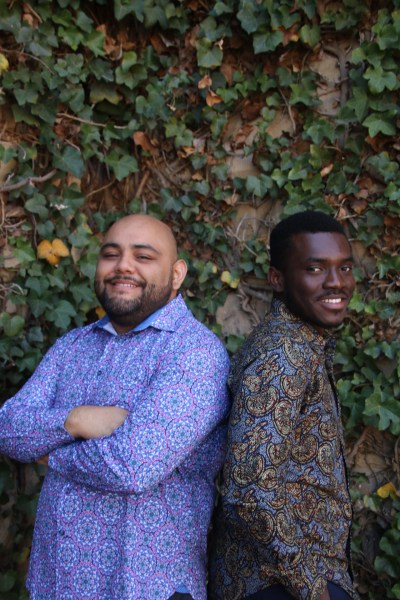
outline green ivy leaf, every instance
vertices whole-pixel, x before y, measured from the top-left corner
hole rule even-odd
[[[248,34],[256,32],[258,28],[260,23],[259,14],[260,10],[260,6],[255,2],[251,0],[241,0],[240,4],[241,6],[240,10],[237,13],[237,17],[240,22],[242,27]]]
[[[19,105],[23,106],[27,104],[36,104],[39,97],[38,90],[33,87],[27,87],[25,88],[15,88],[14,93],[16,99]]]
[[[106,54],[104,49],[105,37],[104,33],[100,31],[92,31],[86,39],[84,44],[92,51],[95,56],[103,56]]]
[[[2,327],[5,335],[8,337],[16,337],[22,330],[24,326],[25,322],[24,318],[19,315],[15,315],[11,316],[7,313],[0,313],[0,327]]]
[[[30,112],[26,110],[21,107],[14,104],[12,107],[12,111],[15,121],[18,123],[22,122],[34,126],[39,126],[40,121],[33,116]]]
[[[385,399],[382,397],[382,393],[379,389],[377,385],[375,385],[375,389],[373,393],[370,397],[366,399],[364,414],[367,416],[376,416],[378,420],[377,423],[379,430],[390,430],[395,435],[400,435],[400,404],[396,398]]]
[[[175,144],[177,147],[184,146],[192,146],[193,142],[193,135],[191,131],[186,128],[185,124],[174,117],[172,117],[166,125],[165,128],[165,132],[167,137],[175,137]]]
[[[316,96],[315,89],[315,85],[313,81],[309,79],[308,80],[304,78],[300,83],[294,83],[290,85],[291,90],[292,92],[289,101],[290,105],[300,104],[304,104],[306,106],[313,106],[319,103],[319,101]]]
[[[68,301],[63,299],[58,301],[56,307],[46,311],[46,317],[49,321],[54,322],[55,326],[63,330],[68,329],[71,323],[71,318],[76,316],[77,311],[75,307]]]
[[[49,287],[49,282],[47,278],[42,276],[36,277],[31,276],[26,279],[25,283],[25,287],[32,291],[37,294],[36,295],[40,297]],[[62,289],[64,289],[64,285]]]
[[[276,31],[270,31],[263,33],[260,32],[255,34],[253,38],[253,46],[255,54],[274,51],[283,41],[283,33],[280,29]]]
[[[90,100],[92,104],[97,104],[105,100],[113,105],[117,105],[120,101],[120,97],[118,93],[115,88],[108,84],[101,82],[96,82],[91,86],[90,93]]]
[[[365,72],[364,76],[368,81],[368,86],[371,92],[375,94],[380,94],[386,89],[392,91],[398,88],[399,84],[395,73],[388,71],[384,70],[381,65],[372,67],[371,65]]]
[[[320,40],[320,28],[316,25],[311,26],[307,24],[300,28],[300,38],[302,42],[312,48],[316,47]]]
[[[198,66],[208,69],[217,67],[221,65],[223,57],[223,53],[220,47],[212,44],[208,39],[204,38],[200,40],[196,41],[197,57]]]
[[[105,158],[105,163],[112,168],[113,171],[117,180],[120,181],[129,175],[138,172],[138,166],[137,161],[135,157],[124,154],[117,149],[113,149]]]
[[[16,245],[13,249],[13,253],[14,257],[18,260],[21,265],[26,266],[30,264],[31,262],[36,261],[36,255],[29,241],[20,238],[16,241]]]
[[[121,20],[128,15],[134,15],[136,19],[143,23],[144,17],[144,0],[114,0],[114,13],[117,20]]]
[[[353,97],[349,99],[346,104],[345,109],[347,110],[351,109],[355,116],[358,121],[362,121],[365,117],[367,113],[369,101],[368,97],[365,91],[357,87],[354,87],[353,92]]]
[[[394,116],[393,112],[388,112],[384,113],[373,113],[364,120],[362,124],[369,129],[368,131],[371,138],[375,137],[379,134],[387,135],[391,136],[396,134],[396,126],[394,120]]]
[[[248,176],[246,179],[246,190],[251,193],[258,197],[262,197],[266,195],[272,184],[271,178],[266,175],[262,174],[259,176]]]
[[[25,208],[32,213],[37,214],[40,218],[44,220],[48,218],[49,211],[46,206],[46,199],[43,195],[39,194],[35,194],[33,197],[25,202]]]
[[[28,48],[29,52],[33,54],[35,56],[44,58],[45,57],[50,57],[52,52],[50,48],[46,45],[43,45],[35,41],[33,41],[28,44]]]
[[[84,164],[82,155],[81,151],[74,147],[68,146],[62,153],[57,150],[54,151],[54,166],[64,172],[70,173],[78,178],[82,177],[84,169]]]
[[[60,27],[59,32],[62,37],[64,42],[74,51],[78,49],[80,44],[85,40],[84,36],[82,32],[78,30],[74,27]]]
[[[74,299],[78,304],[82,302],[94,303],[95,297],[94,293],[90,285],[89,287],[86,281],[83,283],[75,283],[70,286],[69,290],[72,294]]]
[[[226,14],[232,14],[234,10],[232,6],[231,5],[221,1],[217,1],[214,6],[213,10],[215,14],[215,15],[220,16]]]

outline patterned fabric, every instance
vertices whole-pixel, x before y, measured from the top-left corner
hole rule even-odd
[[[39,500],[28,580],[31,600],[164,600],[172,596],[179,584],[185,584],[194,600],[205,600],[206,537],[214,500],[214,478],[222,463],[225,447],[226,428],[223,422],[229,410],[227,388],[228,356],[219,340],[192,316],[180,296],[164,307],[151,326],[140,332],[115,336],[94,324],[74,330],[62,337],[49,351],[31,378],[15,397],[9,400],[0,411],[0,451],[20,461],[33,461],[49,453],[49,467]],[[110,436],[92,440],[74,440],[62,426],[70,410],[80,404],[117,405],[130,411],[125,423]]]
[[[334,341],[330,336],[323,336],[288,311],[283,303],[273,299],[270,313],[265,320],[251,335],[233,362],[230,378],[234,401],[228,429],[228,455],[224,467],[220,502],[216,516],[210,575],[212,599],[238,600],[276,583],[282,584],[296,599],[316,600],[328,580],[335,582],[354,598],[347,554],[352,510],[347,485],[339,409],[334,390],[332,368]]]

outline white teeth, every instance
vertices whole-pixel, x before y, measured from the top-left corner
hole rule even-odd
[[[333,298],[329,299],[323,299],[322,301],[325,303],[337,304],[342,302],[342,299],[340,298]]]

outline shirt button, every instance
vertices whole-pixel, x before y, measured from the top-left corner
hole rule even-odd
[[[60,530],[58,531],[60,532],[58,532],[60,536],[64,536],[65,535],[65,531],[62,529]]]

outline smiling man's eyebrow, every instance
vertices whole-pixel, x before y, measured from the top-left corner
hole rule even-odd
[[[111,242],[107,242],[103,244],[102,243],[100,250],[103,251],[104,249],[111,248],[119,249],[120,248],[119,244]]]
[[[306,258],[306,262],[315,262],[320,263],[325,262],[329,260],[329,257],[312,257],[312,256]],[[342,259],[342,262],[354,262],[354,260],[352,256],[351,255]]]
[[[143,243],[144,244],[130,244],[129,248],[130,247],[133,250],[149,250],[159,255],[161,252],[153,246],[152,245]],[[120,249],[120,245],[114,242],[105,242],[101,247],[101,251],[102,251],[109,248]]]
[[[154,252],[157,254],[161,254],[161,252],[153,246],[149,244],[132,244],[129,246],[133,249],[146,249]]]

